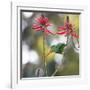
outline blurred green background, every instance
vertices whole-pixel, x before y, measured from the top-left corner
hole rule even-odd
[[[21,65],[22,67],[22,71],[21,69],[22,74],[21,76],[25,78],[36,77],[45,77],[44,68],[45,70],[44,66],[43,53],[45,52],[45,55],[49,52],[50,48],[50,46],[61,42],[65,43],[66,42],[66,38],[64,36],[54,35],[46,35],[45,38],[45,42],[43,46],[43,37],[42,32],[36,32],[36,31],[32,29],[32,24],[35,23],[35,18],[40,17],[40,16],[42,13],[47,17],[48,17],[50,23],[52,23],[52,26],[48,27],[48,29],[54,32],[57,32],[58,30],[57,26],[63,26],[65,22],[66,18],[66,16],[69,16],[70,20],[71,23],[75,25],[75,30],[79,35],[79,14],[62,13],[46,12],[32,12],[26,11],[28,12],[22,11],[21,16],[21,29],[22,35],[21,33],[22,41],[22,51],[21,49],[22,57]],[[54,76],[58,76],[73,75],[79,75],[79,49],[77,47],[77,43],[75,39],[74,38],[74,42],[75,44],[77,49],[73,48],[72,42],[71,40],[69,41],[70,43],[64,51],[64,54],[62,58],[61,57],[60,55],[53,52],[49,56],[45,57],[45,59],[47,63],[47,72],[48,76],[52,76],[52,75],[55,71],[57,68],[57,71]],[[44,51],[43,47],[45,47],[45,51]]]

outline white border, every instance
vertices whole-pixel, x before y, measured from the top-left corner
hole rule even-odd
[[[48,4],[46,7],[45,4],[39,4],[41,5],[29,3],[19,3],[15,2],[11,4],[12,10],[11,9],[12,16],[11,14],[12,18],[12,21],[11,19],[12,25],[12,60],[11,64],[12,64],[11,86],[12,88],[25,87],[39,87],[54,86],[67,85],[76,84],[74,85],[79,84],[83,84],[87,83],[87,62],[86,58],[88,57],[85,57],[85,53],[84,53],[87,49],[86,47],[85,49],[85,44],[87,44],[86,37],[88,37],[84,35],[87,35],[87,32],[85,32],[87,25],[86,26],[86,21],[87,9],[85,7],[81,6],[70,6],[62,5]],[[49,11],[68,12],[77,12],[81,13],[80,16],[80,42],[81,46],[79,47],[81,47],[80,52],[80,76],[63,76],[53,78],[53,77],[48,78],[50,77],[37,79],[39,78],[31,79],[20,79],[20,11],[21,9],[26,10],[38,10]],[[45,6],[45,8],[39,8],[42,7]],[[31,6],[34,5],[33,7]]]

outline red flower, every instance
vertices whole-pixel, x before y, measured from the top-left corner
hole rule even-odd
[[[43,15],[37,18],[36,19],[36,24],[34,24],[32,25],[32,29],[34,29],[36,31],[42,31],[46,33],[47,34],[55,34],[46,28],[49,26],[50,26],[52,25],[48,22],[48,18]]]
[[[64,36],[70,35],[76,38],[80,38],[79,37],[74,30],[75,28],[73,27],[75,26],[70,23],[69,23],[68,19],[67,22],[65,22],[64,26],[60,26],[59,29],[60,31],[55,34],[64,35],[66,35]]]

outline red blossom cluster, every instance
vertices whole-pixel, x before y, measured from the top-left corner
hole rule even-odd
[[[69,22],[69,18],[67,15],[67,19],[65,23],[64,22],[64,26],[62,26],[58,27],[58,29],[59,31],[55,33],[50,30],[47,29],[48,26],[52,26],[51,25],[49,22],[48,18],[43,15],[39,16],[41,17],[36,18],[35,22],[36,20],[36,24],[33,24],[32,27],[35,31],[42,31],[46,33],[46,34],[50,34],[55,35],[53,34],[63,35],[68,36],[66,35],[71,35],[73,37],[78,38],[80,37],[76,34],[75,30],[74,25]]]
[[[79,38],[79,37],[74,30],[74,25],[73,25],[70,23],[69,22],[65,22],[64,26],[60,26],[59,28],[59,32],[55,33],[61,35],[63,35],[68,36],[66,35],[71,35],[72,37]]]
[[[35,31],[42,31],[46,33],[46,34],[50,34],[54,35],[54,33],[46,28],[49,26],[51,26],[51,24],[49,22],[48,18],[42,15],[43,16],[41,16],[37,18],[36,19],[36,24],[33,24],[32,27]]]
[[[68,15],[65,23],[64,26],[60,26],[59,29],[60,31],[56,33],[61,35],[64,34],[65,36],[70,35],[73,37],[78,38],[80,37],[76,34],[75,30],[74,25],[69,22],[69,18]]]

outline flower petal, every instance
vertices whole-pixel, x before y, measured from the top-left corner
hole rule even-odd
[[[63,26],[61,26],[60,25],[59,30],[65,30],[67,29]]]
[[[40,18],[36,18],[36,21],[40,24],[46,24],[48,22],[48,18],[43,16],[38,17]]]
[[[48,23],[46,22],[48,22],[48,18],[46,17],[43,18],[44,22]]]
[[[76,33],[71,33],[72,36],[76,38],[80,38],[79,37]]]
[[[37,24],[33,24],[32,27],[33,28],[41,28],[41,26]]]
[[[61,35],[66,34],[66,31],[62,32],[58,32],[55,34],[60,34]]]
[[[43,30],[42,26],[41,26],[37,24],[33,24],[32,27],[32,29],[35,29],[37,31]]]
[[[39,28],[37,29],[34,30],[36,31],[42,31],[44,29]]]
[[[42,28],[43,27],[37,24],[33,24],[32,27],[34,29]]]
[[[51,31],[47,29],[44,31],[48,34],[50,34],[54,35],[55,34]]]
[[[47,27],[52,25],[53,24],[47,23],[44,25]]]

